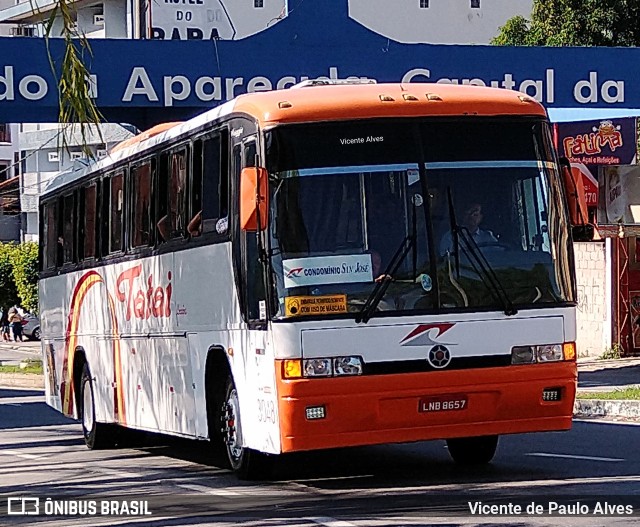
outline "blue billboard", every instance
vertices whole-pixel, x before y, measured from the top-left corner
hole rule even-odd
[[[640,48],[545,48],[410,44],[397,43],[370,30],[348,17],[347,0],[333,0],[329,2],[302,2],[287,18],[262,32],[243,40],[175,41],[91,39],[92,55],[86,58],[97,104],[108,120],[148,124],[189,117],[245,92],[284,88],[307,78],[326,77],[333,78],[364,77],[383,82],[431,82],[486,85],[524,91],[550,108],[597,108],[615,110],[640,107]],[[0,38],[0,122],[37,122],[57,120],[58,94],[44,39],[35,38]],[[54,39],[50,47],[54,62],[58,63],[64,51],[63,41]]]

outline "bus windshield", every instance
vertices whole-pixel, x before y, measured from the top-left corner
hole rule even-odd
[[[505,311],[571,302],[574,298],[570,267],[569,237],[558,176],[547,125],[540,120],[504,118],[428,119],[364,121],[299,125],[277,128],[267,133],[267,161],[270,178],[271,205],[269,239],[277,318],[319,315],[356,316],[375,295],[374,315],[490,310]]]

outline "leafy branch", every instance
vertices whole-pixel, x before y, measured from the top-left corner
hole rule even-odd
[[[74,131],[79,128],[83,153],[93,159],[93,154],[88,146],[89,134],[97,133],[101,141],[104,142],[99,124],[104,120],[92,97],[93,88],[90,73],[84,61],[93,57],[91,46],[85,34],[79,32],[76,23],[76,12],[72,0],[57,0],[44,26],[44,36],[49,60],[53,74],[57,81],[59,110],[58,121],[64,127],[60,136],[61,148],[68,151]],[[64,44],[64,54],[58,71],[50,46],[50,42],[57,21],[60,25],[59,32]],[[35,0],[31,0],[34,12],[40,12],[38,6],[34,4]]]

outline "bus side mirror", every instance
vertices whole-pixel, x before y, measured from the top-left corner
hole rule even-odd
[[[582,178],[582,174],[580,170],[571,166],[570,161],[565,157],[560,158],[560,165],[567,202],[573,241],[580,242],[593,240],[595,235],[595,228],[593,224],[589,223],[588,208],[587,209],[586,194]]]
[[[588,212],[586,202],[586,197],[581,172],[578,170],[573,170],[568,159],[564,157],[560,159],[560,165],[568,208],[570,222],[572,226],[575,226],[588,224]]]
[[[243,231],[254,232],[265,229],[267,225],[268,215],[268,175],[266,169],[261,167],[249,167],[242,169],[240,180],[240,227]]]

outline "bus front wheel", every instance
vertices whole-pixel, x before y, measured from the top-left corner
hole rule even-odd
[[[95,399],[92,380],[89,366],[85,362],[82,372],[80,386],[80,405],[83,433],[85,444],[90,449],[99,449],[110,448],[115,445],[115,432],[113,426],[103,423],[97,423],[95,417]]]
[[[244,447],[243,441],[238,394],[233,379],[229,376],[226,386],[224,403],[221,414],[223,436],[226,447],[227,457],[233,471],[242,479],[252,480],[261,479],[267,479],[271,476],[273,465],[272,456]]]
[[[498,435],[487,436],[447,439],[447,443],[449,453],[455,462],[462,465],[480,465],[489,463],[493,458],[497,449],[498,439]]]

